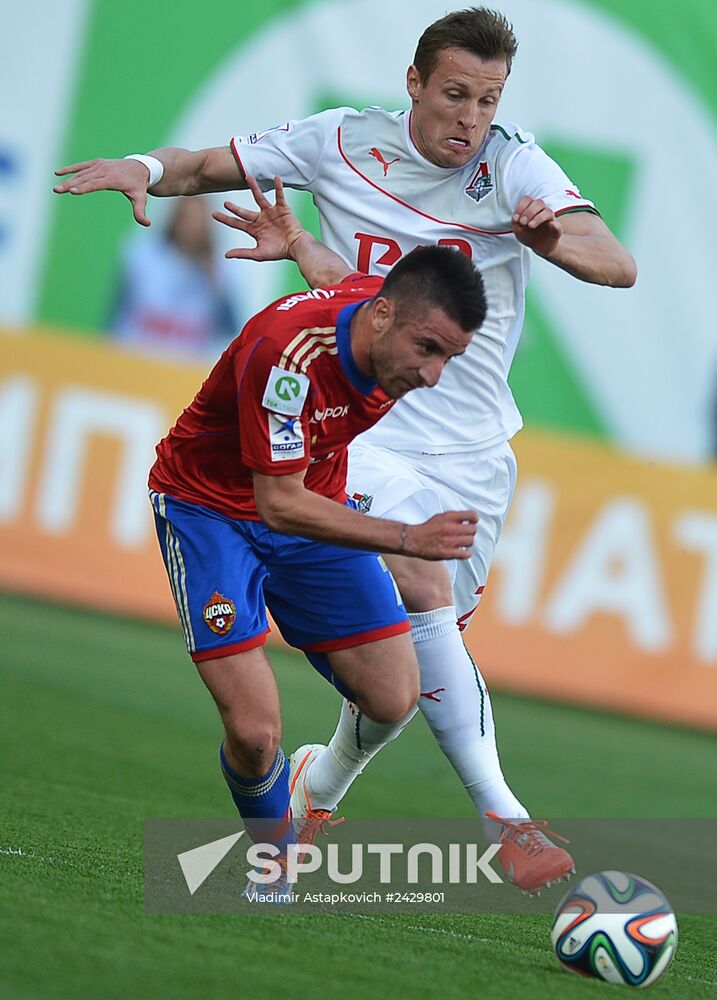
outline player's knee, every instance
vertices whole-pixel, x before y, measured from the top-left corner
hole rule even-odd
[[[376,722],[384,724],[394,724],[400,721],[414,709],[420,694],[418,680],[406,678],[403,682],[395,685],[389,690],[384,690],[379,694],[370,694],[364,699],[362,708],[365,713]]]
[[[227,725],[226,741],[231,755],[237,764],[239,772],[248,776],[257,777],[264,775],[271,766],[276,756],[280,743],[281,734],[278,726],[271,723],[253,723],[249,726]]]
[[[365,714],[378,723],[390,725],[398,723],[408,714],[415,703],[393,701],[389,702],[372,702],[368,704],[365,710]]]

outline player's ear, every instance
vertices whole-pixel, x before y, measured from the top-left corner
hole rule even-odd
[[[412,100],[417,100],[419,95],[421,81],[419,73],[415,65],[411,65],[407,71],[407,91]]]
[[[395,314],[395,304],[392,299],[382,296],[378,296],[373,300],[372,313],[372,321],[374,329],[378,334],[382,336],[390,330],[393,325]]]

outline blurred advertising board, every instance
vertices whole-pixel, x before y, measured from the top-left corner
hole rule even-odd
[[[466,636],[472,652],[503,687],[551,698],[577,701],[693,724],[717,727],[717,467],[684,467],[629,457],[602,443],[525,429],[513,441],[519,464],[518,490],[496,555],[484,598]]]
[[[198,387],[202,371],[136,357],[100,342],[42,335],[18,336],[0,333],[0,586],[98,608],[151,618],[169,619],[174,613],[161,560],[158,556],[146,486],[147,472],[153,460],[154,447]]]
[[[628,457],[602,442],[527,429],[514,440],[520,468],[519,486],[480,609],[465,634],[470,650],[495,687],[717,729],[717,470],[706,466],[683,467]],[[204,369],[134,356],[102,342],[33,332],[23,336],[0,331],[0,588],[156,620],[174,621],[175,614],[156,542],[145,488],[155,445],[198,388]]]

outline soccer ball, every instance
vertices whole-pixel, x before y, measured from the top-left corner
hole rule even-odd
[[[646,879],[619,871],[603,871],[581,879],[566,895],[557,908],[551,932],[553,948],[564,968],[582,975],[617,984],[639,987],[650,986],[666,971],[675,953],[678,936],[676,917],[664,894]]]

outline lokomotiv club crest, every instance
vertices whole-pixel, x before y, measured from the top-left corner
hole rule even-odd
[[[476,202],[480,202],[485,197],[493,191],[493,183],[489,168],[489,164],[485,161],[481,161],[472,177],[470,182],[465,189],[465,193]]]

